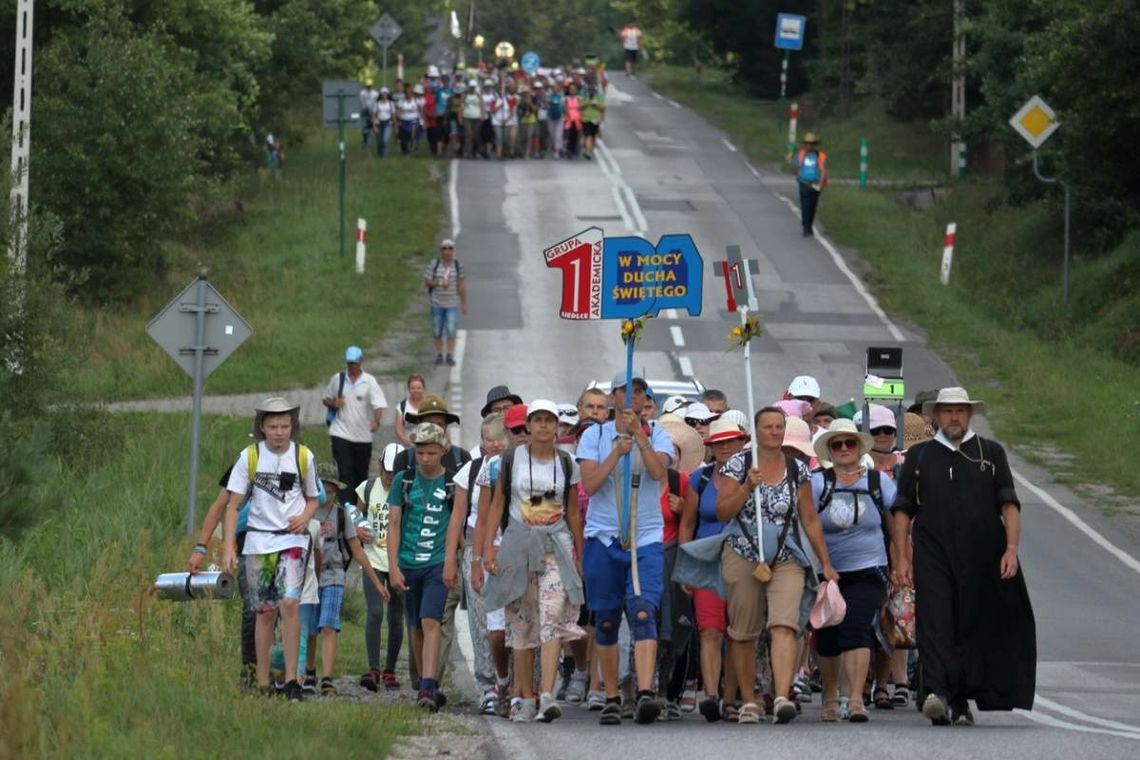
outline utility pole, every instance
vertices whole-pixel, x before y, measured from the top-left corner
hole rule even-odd
[[[952,59],[953,68],[951,116],[959,122],[965,118],[965,61],[964,0],[953,0],[953,36]],[[966,145],[960,133],[956,133],[950,144],[950,174],[964,180],[966,173]]]
[[[28,236],[28,200],[30,141],[30,122],[33,45],[32,37],[34,0],[18,0],[16,31],[16,42],[12,129],[10,214],[12,231],[9,252],[13,275],[21,279],[25,271]],[[21,285],[18,297],[22,299],[23,289]]]

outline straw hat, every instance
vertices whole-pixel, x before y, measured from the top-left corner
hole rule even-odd
[[[803,139],[803,143],[808,144],[819,144],[820,141],[818,136],[813,132],[807,132]]]
[[[962,404],[971,406],[974,413],[985,413],[985,405],[983,401],[970,399],[966,390],[961,387],[947,387],[939,390],[936,399],[932,401],[926,401],[923,405],[923,414],[928,416],[932,415],[936,406],[942,404]]]
[[[741,439],[747,441],[750,437],[736,422],[723,416],[710,425],[709,434],[703,441],[706,446],[715,443],[727,440]]]
[[[855,436],[859,441],[859,457],[869,452],[873,444],[873,438],[868,434],[860,431],[852,420],[841,419],[834,420],[829,429],[817,438],[814,444],[814,453],[821,462],[831,462],[829,445],[832,439],[842,436]]]
[[[904,449],[909,449],[916,444],[933,439],[934,432],[932,426],[920,415],[909,412],[904,415]]]
[[[681,472],[689,473],[696,469],[703,461],[704,453],[704,443],[698,433],[684,422],[668,418],[663,418],[658,420],[658,425],[666,431],[674,445],[680,452],[680,458],[674,467]]]

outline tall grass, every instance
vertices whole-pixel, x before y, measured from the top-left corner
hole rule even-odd
[[[129,305],[111,308],[76,307],[64,329],[76,343],[76,361],[69,367],[74,397],[85,401],[188,394],[189,384],[185,375],[145,333],[145,324],[205,266],[211,282],[253,327],[253,335],[208,379],[207,392],[233,392],[314,384],[336,361],[338,351],[350,343],[371,344],[402,314],[410,298],[419,295],[417,265],[432,252],[441,212],[440,182],[447,165],[427,157],[376,160],[372,152],[358,149],[358,131],[347,130],[346,255],[338,255],[338,169],[335,131],[310,132],[301,148],[287,151],[281,179],[263,176],[233,192],[242,199],[240,212],[236,206],[212,209],[196,229],[170,251],[170,270],[150,284],[145,295]],[[369,223],[368,263],[364,275],[353,274],[355,227],[358,216]]]
[[[241,694],[238,687],[240,601],[177,603],[155,600],[149,589],[158,573],[182,568],[190,543],[182,537],[185,481],[171,475],[184,469],[187,416],[130,416],[122,447],[86,476],[73,477],[62,467],[54,474],[52,496],[62,502],[54,517],[34,528],[20,545],[0,541],[0,617],[0,754],[6,757],[222,757],[246,754],[288,757],[322,756],[335,746],[338,757],[383,757],[399,736],[419,731],[421,717],[411,708],[346,702],[293,704]],[[208,502],[218,489],[213,483],[244,442],[248,422],[209,418],[203,430],[202,498]]]

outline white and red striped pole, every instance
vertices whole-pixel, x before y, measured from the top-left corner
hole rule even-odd
[[[948,285],[949,280],[956,234],[956,223],[948,223],[945,236],[941,267],[940,279],[943,286]]]
[[[799,110],[798,102],[792,102],[788,112],[788,133],[787,148],[790,155],[795,149]]]
[[[355,270],[357,274],[363,274],[365,270],[366,244],[366,233],[367,225],[366,220],[362,218],[358,218],[357,222],[356,237],[356,255]]]

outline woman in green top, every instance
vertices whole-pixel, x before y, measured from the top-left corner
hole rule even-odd
[[[586,159],[592,159],[596,138],[599,133],[601,124],[604,118],[605,105],[603,92],[597,87],[596,83],[591,82],[581,100],[581,116],[583,135],[583,154]]]

